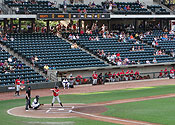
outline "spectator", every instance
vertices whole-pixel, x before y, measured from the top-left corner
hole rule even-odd
[[[48,64],[47,63],[44,67],[44,71],[47,75],[47,72],[49,68]]]
[[[155,57],[153,60],[153,63],[157,63],[157,61]]]
[[[148,60],[146,60],[146,64],[150,64],[150,61]]]
[[[13,62],[12,56],[11,55],[8,59],[9,64],[10,63]]]

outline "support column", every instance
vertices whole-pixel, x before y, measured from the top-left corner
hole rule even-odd
[[[47,20],[47,33],[49,33],[49,20]]]
[[[4,18],[4,33],[7,33],[7,18]]]
[[[134,29],[136,32],[137,28],[137,21],[138,20],[134,19]]]
[[[160,28],[162,31],[163,27],[163,20],[160,19]]]
[[[19,19],[19,33],[21,33],[21,19]]]
[[[170,29],[169,20],[167,18],[166,21],[167,30],[170,31]]]
[[[80,34],[82,24],[80,18],[78,22],[79,22],[79,32]]]
[[[144,31],[146,31],[146,21],[144,19],[143,22]]]
[[[32,30],[32,32],[35,32],[35,20],[36,19],[32,20],[31,26]]]
[[[110,33],[111,28],[110,27],[111,22],[112,21],[108,20],[108,29]]]
[[[10,18],[10,32],[14,31],[13,30],[13,18]]]

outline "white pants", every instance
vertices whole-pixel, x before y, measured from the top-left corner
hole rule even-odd
[[[125,80],[128,81],[128,77],[125,76]]]
[[[130,79],[131,81],[133,77],[130,77]]]
[[[20,91],[20,85],[16,85],[16,91]]]
[[[65,90],[66,84],[68,89],[70,84],[69,82],[64,83],[66,82],[62,82],[62,84]]]
[[[97,79],[93,79],[93,84],[97,84]]]
[[[54,104],[55,100],[56,98],[59,103],[61,103],[61,102],[59,98],[59,96],[53,96],[52,104],[53,102]]]
[[[174,80],[174,74],[170,74],[170,78],[173,78]]]

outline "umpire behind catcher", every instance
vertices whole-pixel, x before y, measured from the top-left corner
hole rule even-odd
[[[32,108],[31,105],[31,100],[30,102],[31,96],[31,87],[29,85],[28,88],[26,91],[26,106],[25,110],[28,111],[28,108]]]

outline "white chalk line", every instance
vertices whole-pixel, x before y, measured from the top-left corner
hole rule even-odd
[[[138,124],[141,125],[151,125],[147,123],[143,123],[134,121],[126,120],[115,118],[107,117],[94,115],[92,114],[83,113],[81,112],[73,111],[71,112],[75,113],[88,116],[99,118],[112,120],[125,122]]]
[[[52,109],[50,108],[45,112],[47,113]]]
[[[82,107],[86,107],[97,106],[112,105],[115,104],[119,104],[132,102],[143,101],[157,99],[165,98],[174,97],[175,95],[175,94],[166,96],[158,97],[152,97],[148,98],[150,97],[144,98],[146,97],[141,97],[140,99],[138,98],[131,98],[133,99],[137,99],[135,100],[124,100],[126,99],[116,100],[117,101],[123,101],[121,102],[114,102],[108,103],[98,104],[88,105],[82,106],[78,106],[78,108]]]

